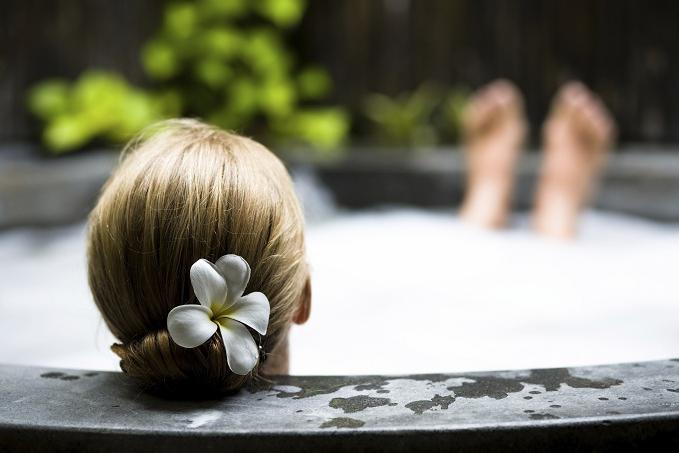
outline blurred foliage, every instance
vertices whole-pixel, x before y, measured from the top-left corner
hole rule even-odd
[[[130,137],[147,125],[164,117],[177,115],[179,111],[179,99],[174,92],[150,93],[132,87],[120,76],[110,73],[98,71],[89,71],[82,74],[76,82],[70,85],[67,81],[55,80],[43,82],[29,93],[29,109],[46,123],[43,133],[43,141],[48,148],[55,153],[61,153],[80,148],[98,137],[115,142],[123,141]]]
[[[458,140],[462,111],[468,99],[468,91],[459,87],[446,90],[430,83],[424,83],[412,92],[402,93],[395,97],[390,97],[383,94],[372,94],[367,97],[364,106],[364,113],[371,123],[378,141],[386,145],[397,146],[420,147],[434,145],[443,141],[450,142]]]
[[[64,152],[82,147],[97,137],[112,141],[123,141],[148,124],[161,118],[181,115],[200,117],[223,128],[251,133],[272,140],[307,144],[322,150],[334,149],[343,141],[349,131],[349,117],[341,108],[314,106],[332,90],[332,81],[324,69],[315,66],[299,67],[285,41],[286,32],[300,22],[306,7],[306,0],[186,0],[167,2],[160,30],[143,46],[141,60],[145,72],[154,83],[153,91],[134,88],[118,75],[99,71],[85,72],[75,83],[50,79],[34,87],[29,95],[29,108],[45,122],[44,143],[55,152]]]

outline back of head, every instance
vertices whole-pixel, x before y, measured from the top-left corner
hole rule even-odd
[[[263,349],[270,352],[283,340],[307,280],[307,270],[304,253],[303,218],[288,174],[281,162],[263,146],[247,138],[228,133],[194,120],[170,120],[154,126],[132,141],[124,151],[119,166],[106,184],[89,220],[88,245],[88,265],[89,283],[96,303],[111,331],[121,341],[112,348],[121,358],[121,369],[150,388],[167,393],[193,393],[193,389],[214,393],[237,389],[258,371],[258,366],[247,377],[232,373],[227,364],[224,346],[218,332],[198,348],[186,349],[175,344],[169,337],[166,324],[168,312],[174,307],[195,301],[189,277],[190,266],[201,257],[213,262],[225,254],[239,254],[251,265],[252,273],[246,292],[260,291],[267,295],[271,309],[267,335],[261,339]]]

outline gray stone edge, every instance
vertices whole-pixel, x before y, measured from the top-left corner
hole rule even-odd
[[[317,174],[320,181],[329,188],[340,206],[351,208],[368,208],[381,205],[400,204],[428,207],[454,206],[463,197],[465,172],[462,153],[456,148],[441,148],[422,153],[357,149],[347,154],[322,158],[309,153],[285,152],[281,155],[290,168],[310,168]],[[33,225],[47,226],[71,223],[84,219],[96,200],[99,190],[118,160],[118,154],[111,150],[100,150],[57,158],[38,158],[29,146],[0,146],[0,228]],[[633,146],[611,156],[595,203],[601,209],[628,213],[663,221],[679,221],[679,152],[666,148]],[[531,207],[536,176],[541,156],[537,153],[525,153],[517,170],[515,205],[521,210]]]
[[[225,438],[240,437],[297,436],[310,437],[335,437],[339,435],[359,436],[364,435],[417,435],[431,433],[470,431],[469,432],[505,430],[547,429],[554,428],[619,424],[664,421],[675,421],[679,429],[679,411],[672,411],[663,413],[611,415],[551,420],[517,421],[511,422],[468,424],[455,424],[413,428],[393,427],[364,427],[341,430],[330,430],[316,429],[304,430],[288,429],[272,430],[264,429],[231,431],[227,432],[219,431],[196,431],[191,433],[192,436]],[[84,433],[93,433],[105,435],[114,434],[122,434],[128,436],[152,436],[156,435],[186,437],[186,431],[170,430],[159,430],[127,427],[113,428],[80,427],[71,425],[58,426],[54,425],[28,424],[16,424],[0,421],[0,432],[16,430],[41,431]]]

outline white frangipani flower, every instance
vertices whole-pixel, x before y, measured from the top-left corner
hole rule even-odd
[[[175,307],[168,313],[167,326],[171,339],[180,346],[187,348],[195,348],[206,342],[219,327],[225,347],[228,366],[236,374],[245,375],[253,369],[257,362],[259,354],[258,348],[246,325],[262,335],[266,334],[270,312],[270,305],[266,296],[260,292],[255,292],[242,296],[249,280],[251,271],[247,262],[241,256],[229,254],[221,257],[214,264],[204,259],[197,260],[190,269],[190,277],[194,292],[200,304],[188,304]]]

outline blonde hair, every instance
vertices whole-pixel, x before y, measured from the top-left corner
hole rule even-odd
[[[88,246],[88,266],[89,284],[96,304],[110,330],[122,342],[111,347],[121,359],[121,369],[147,387],[167,393],[189,392],[199,389],[212,393],[230,391],[241,387],[258,372],[258,366],[247,376],[235,375],[227,366],[224,345],[218,332],[203,345],[193,349],[181,348],[170,339],[166,326],[167,314],[174,306],[196,302],[189,279],[189,268],[202,257],[213,262],[229,252],[244,257],[253,269],[246,292],[260,291],[267,295],[272,307],[267,335],[262,339],[263,350],[271,352],[284,338],[309,277],[305,260],[302,214],[288,174],[281,162],[265,147],[254,141],[193,120],[179,119],[162,122],[145,131],[124,148],[119,167],[106,183],[96,206],[89,217]]]

